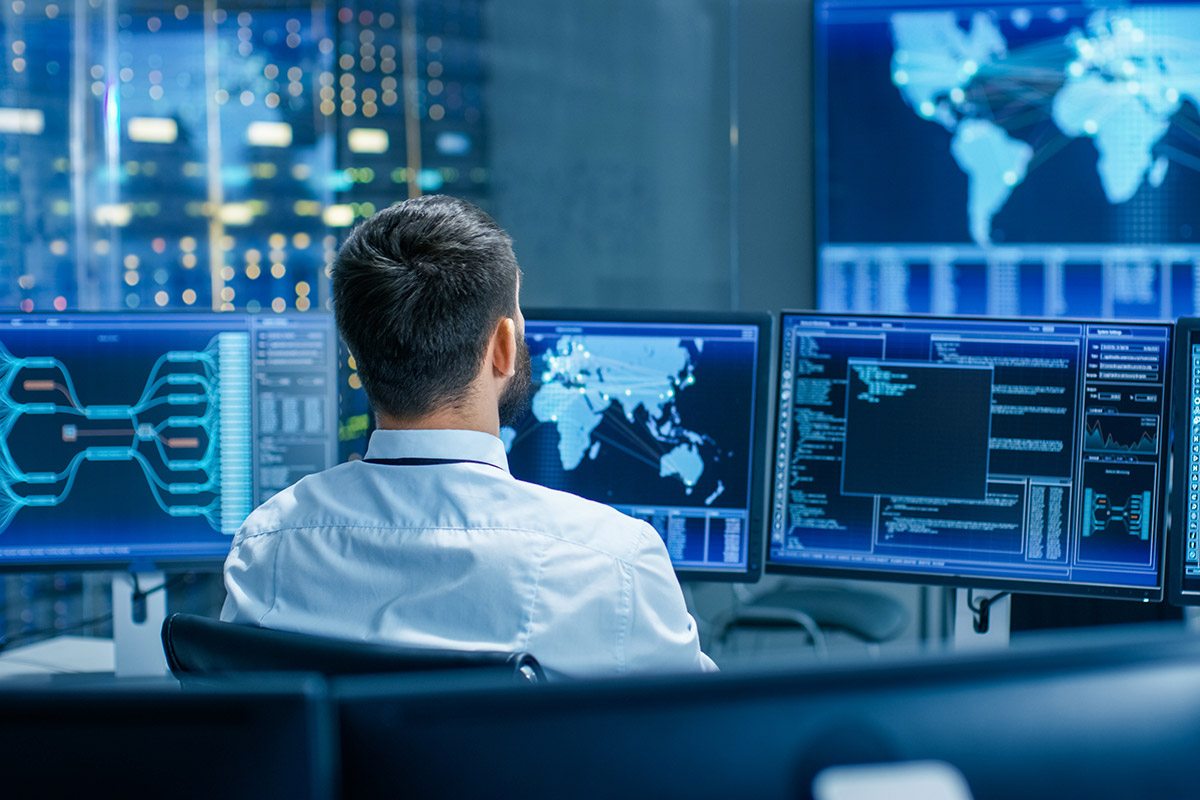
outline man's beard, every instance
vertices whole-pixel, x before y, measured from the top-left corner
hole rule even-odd
[[[505,387],[499,399],[499,420],[502,427],[513,425],[527,412],[532,384],[532,369],[529,348],[524,336],[519,336],[514,374]]]

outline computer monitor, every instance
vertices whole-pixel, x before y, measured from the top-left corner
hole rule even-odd
[[[100,675],[76,675],[10,677],[0,683],[0,741],[4,742],[5,794],[11,797],[72,797],[116,795],[186,797],[285,797],[297,800],[330,800],[338,796],[337,726],[324,680],[310,674],[274,674],[263,676],[243,674],[232,680],[191,681],[183,688],[171,678],[124,681]]]
[[[1193,131],[1200,120],[1190,52],[1200,44],[1200,3],[1114,4],[1093,0],[1077,3],[1016,0],[948,1],[814,0],[814,119],[819,308],[829,311],[1164,319],[1200,313],[1200,266],[1194,210],[1200,200]]]
[[[1200,318],[1190,317],[1177,320],[1174,384],[1172,395],[1175,403],[1173,414],[1173,457],[1171,474],[1170,537],[1167,565],[1169,602],[1179,605],[1200,605]]]
[[[785,312],[781,318],[780,371],[768,571],[838,574],[854,577],[1157,601],[1163,598],[1164,516],[1167,466],[1172,323],[1153,323],[864,315]]]
[[[679,577],[709,580],[756,580],[760,574],[765,501],[764,473],[771,319],[767,314],[742,313],[527,310],[526,337],[533,363],[534,390],[529,411],[512,427],[502,430],[512,473],[518,478],[599,501],[653,525],[663,538]]]
[[[305,474],[336,464],[336,342],[331,314],[265,314],[142,312],[50,315],[0,314],[0,569],[146,567],[222,561],[235,531],[256,505]]]
[[[1139,628],[1049,641],[995,652],[840,664],[792,671],[732,671],[710,676],[629,677],[619,680],[562,683],[531,691],[478,688],[376,676],[341,681],[333,688],[339,708],[344,796],[519,796],[528,800],[569,797],[810,798],[815,778],[831,766],[938,761],[951,765],[963,775],[975,800],[1162,797],[1195,795],[1195,753],[1200,744],[1200,645],[1181,629],[1146,631]],[[949,798],[955,795],[903,791],[898,780],[859,797]],[[514,767],[535,752],[537,769]]]

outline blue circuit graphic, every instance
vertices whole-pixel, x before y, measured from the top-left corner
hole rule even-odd
[[[1090,537],[1095,533],[1103,531],[1110,525],[1122,525],[1126,533],[1143,541],[1149,541],[1151,532],[1152,492],[1147,491],[1130,495],[1122,505],[1116,505],[1107,493],[1094,491],[1088,487],[1084,492],[1084,504],[1083,537]]]
[[[60,506],[70,497],[82,467],[89,462],[131,462],[139,469],[159,510],[171,517],[203,518],[213,530],[231,535],[250,510],[251,428],[249,415],[250,377],[250,344],[247,332],[224,332],[214,335],[202,350],[170,350],[160,355],[147,374],[139,397],[125,404],[91,403],[78,391],[69,366],[54,355],[15,356],[0,343],[0,535],[23,508]],[[11,445],[20,426],[25,442],[42,440],[43,447],[24,446],[19,457]],[[63,453],[71,453],[65,464],[45,464],[49,453]]]

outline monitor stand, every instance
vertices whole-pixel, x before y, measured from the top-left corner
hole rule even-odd
[[[161,589],[142,596],[139,602],[134,602],[137,591],[145,592],[164,585],[165,577],[161,571],[112,573],[114,667],[117,677],[163,676],[168,673],[161,637],[161,629],[166,617],[166,591]]]
[[[1008,648],[1010,636],[1011,595],[993,590],[970,590],[960,588],[955,590],[956,597],[953,633],[953,649],[957,651],[972,651]],[[976,622],[980,616],[978,609],[983,600],[989,600],[986,604],[986,625],[982,631],[977,630]]]

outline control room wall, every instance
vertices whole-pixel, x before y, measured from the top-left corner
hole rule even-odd
[[[510,231],[527,277],[522,299],[526,305],[714,309],[770,309],[808,305],[812,298],[811,165],[808,105],[810,4],[778,0],[572,0],[513,0],[489,6],[491,99],[489,131],[496,217]]]

